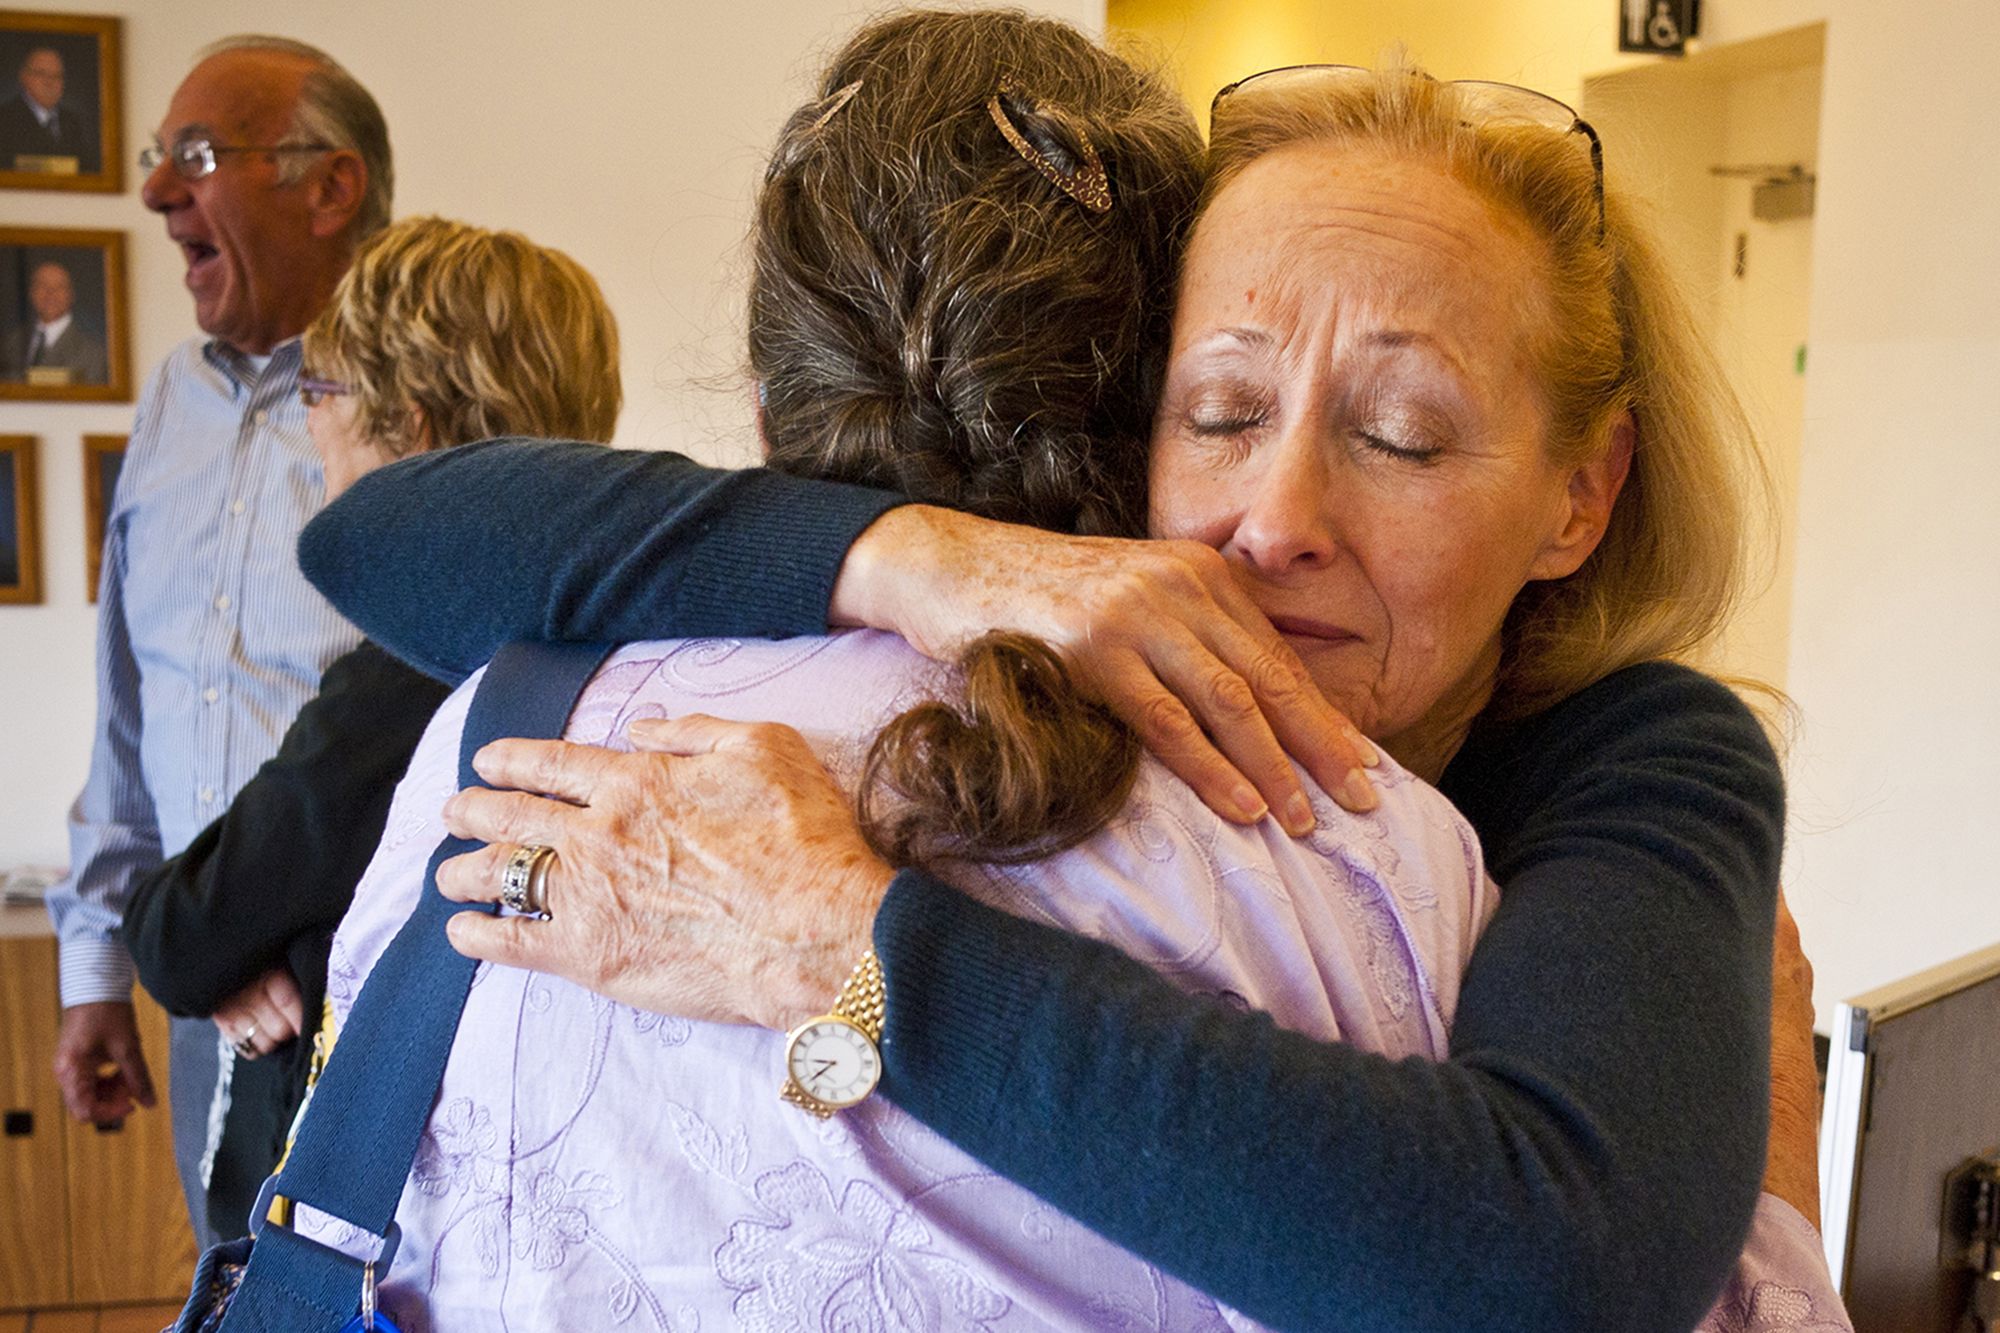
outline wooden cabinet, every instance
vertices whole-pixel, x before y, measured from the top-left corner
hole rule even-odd
[[[103,1131],[72,1121],[63,1109],[50,1072],[59,1017],[55,942],[39,909],[0,908],[0,1114],[0,1309],[184,1299],[196,1255],[173,1163],[167,1099],[167,1019],[142,993],[137,998],[141,1035],[160,1101],[155,1108],[132,1115],[117,1130]]]
[[[51,1074],[57,1019],[55,941],[45,938],[0,938],[0,1113],[4,1113],[4,1133],[0,1133],[0,1307],[63,1304],[70,1298],[69,1224],[65,1116]]]

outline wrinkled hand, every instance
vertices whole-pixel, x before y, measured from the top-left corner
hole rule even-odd
[[[66,1109],[76,1120],[103,1126],[116,1125],[137,1107],[154,1107],[156,1098],[138,1034],[134,1007],[129,1001],[79,1004],[64,1009],[52,1068]]]
[[[1764,1189],[1791,1204],[1816,1227],[1819,1221],[1818,1137],[1820,1101],[1813,1037],[1813,971],[1802,949],[1798,928],[1781,894],[1779,901],[1774,947],[1772,1036],[1772,1083],[1771,1132]]]
[[[1081,686],[1134,728],[1144,745],[1221,816],[1247,824],[1274,810],[1289,833],[1306,833],[1314,822],[1288,753],[1343,807],[1367,811],[1377,803],[1364,769],[1378,761],[1375,749],[1318,691],[1300,660],[1238,584],[1220,553],[1198,542],[1070,537],[914,504],[892,510],[865,531],[848,554],[831,601],[834,622],[895,630],[929,657],[950,661],[967,642],[992,629],[1018,630],[1043,639],[1068,661]]]
[[[226,1042],[238,1046],[239,1059],[267,1055],[298,1036],[304,1028],[303,1001],[294,976],[281,964],[224,1001],[211,1017]],[[246,1037],[255,1054],[246,1054],[240,1045]]]
[[[498,901],[502,869],[518,844],[544,844],[557,850],[544,890],[548,921],[460,912],[447,925],[451,944],[469,957],[560,975],[605,996],[649,1011],[784,1030],[826,1009],[870,942],[873,918],[894,872],[868,849],[845,797],[795,730],[773,724],[735,724],[695,714],[674,720],[634,722],[627,735],[640,750],[631,754],[557,741],[501,740],[479,751],[474,769],[498,790],[462,790],[445,807],[450,831],[491,845],[442,863],[439,890],[456,902]]]

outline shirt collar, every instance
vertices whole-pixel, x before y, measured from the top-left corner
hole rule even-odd
[[[261,378],[259,370],[252,358],[218,338],[210,338],[203,344],[202,355],[209,364],[230,379],[235,394],[253,388]],[[302,354],[302,336],[295,336],[275,345],[262,373],[297,374]]]
[[[37,327],[46,345],[51,345],[60,339],[67,330],[73,319],[73,314],[67,313],[57,319]]]

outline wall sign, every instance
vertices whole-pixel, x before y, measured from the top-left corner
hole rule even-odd
[[[1678,56],[1685,54],[1686,41],[1697,34],[1699,15],[1699,0],[1620,0],[1619,47],[1620,52]]]

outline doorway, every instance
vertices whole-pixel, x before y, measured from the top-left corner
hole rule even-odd
[[[1585,80],[1581,111],[1603,138],[1608,176],[1652,206],[1674,271],[1682,276],[1691,309],[1713,345],[1761,443],[1772,502],[1753,531],[1751,573],[1746,600],[1720,646],[1704,665],[1724,675],[1745,676],[1784,689],[1789,651],[1796,518],[1812,256],[1812,205],[1817,172],[1824,23]]]

